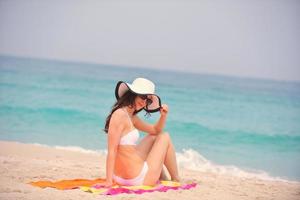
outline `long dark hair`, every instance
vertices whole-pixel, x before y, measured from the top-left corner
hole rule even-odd
[[[126,93],[118,99],[112,107],[112,109],[109,115],[107,116],[105,124],[104,132],[107,133],[108,133],[109,125],[112,114],[118,109],[127,106],[134,107],[135,98],[139,95],[135,93],[134,93],[129,90]],[[135,115],[143,109],[134,111],[133,115]],[[146,115],[150,116],[150,113],[146,112]]]

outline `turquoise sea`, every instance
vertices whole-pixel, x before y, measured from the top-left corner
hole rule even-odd
[[[170,133],[176,148],[179,163],[182,168],[248,177],[258,177],[266,179],[281,179],[300,182],[300,82],[277,81],[214,75],[132,68],[125,66],[118,66],[57,61],[5,56],[0,56],[0,140],[16,141],[35,144],[35,143],[58,147],[83,149],[102,151],[106,149],[106,134],[102,131],[105,119],[111,107],[115,101],[114,91],[117,81],[121,80],[130,82],[137,77],[144,77],[152,80],[156,85],[156,89],[163,102],[169,105],[170,110],[165,130]],[[150,122],[157,120],[159,115],[153,113],[149,119],[141,112],[141,117]]]

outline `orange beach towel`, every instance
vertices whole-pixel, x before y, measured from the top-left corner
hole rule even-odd
[[[79,179],[67,180],[63,180],[55,182],[49,181],[44,181],[30,182],[31,185],[43,188],[50,187],[55,188],[61,190],[72,189],[77,188],[81,186],[85,186],[89,187],[96,184],[105,182],[105,179],[101,179],[100,178],[92,180],[84,179]]]

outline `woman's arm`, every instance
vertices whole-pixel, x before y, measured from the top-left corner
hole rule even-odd
[[[134,116],[133,121],[135,127],[140,130],[144,132],[146,132],[153,135],[160,134],[158,133],[162,132],[165,125],[166,120],[168,111],[168,106],[165,104],[163,104],[161,110],[160,109],[160,114],[161,114],[159,119],[154,125],[152,124],[147,123],[142,120],[137,116]]]
[[[116,155],[119,142],[124,126],[124,117],[124,113],[116,111],[115,112],[112,116],[110,121],[108,133],[108,148],[107,146],[108,151],[106,161],[106,186],[111,186],[113,182],[113,174],[115,162]]]
[[[167,118],[168,110],[169,110],[167,105],[165,104],[163,104],[160,110],[160,114],[161,114],[159,119],[157,123],[154,125],[155,129],[157,132],[158,133],[162,132],[165,125],[165,123]]]

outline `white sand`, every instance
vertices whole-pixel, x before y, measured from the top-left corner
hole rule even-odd
[[[300,184],[277,181],[267,181],[256,179],[249,179],[197,172],[184,170],[179,172],[184,179],[194,179],[199,185],[195,188],[190,190],[178,191],[169,191],[165,193],[157,192],[139,195],[129,194],[123,194],[115,196],[108,196],[96,195],[77,190],[70,190],[62,191],[50,188],[42,189],[26,184],[31,181],[44,180],[55,180],[80,178],[93,179],[101,177],[105,178],[105,156],[98,154],[75,152],[47,147],[21,143],[0,141],[0,199],[9,199],[13,200],[20,199],[76,199],[80,200],[91,199],[137,199],[156,199],[160,200],[165,199],[176,199],[180,200],[185,199],[215,199],[230,200],[237,199],[241,200],[246,199],[264,199],[293,200],[300,199]]]

